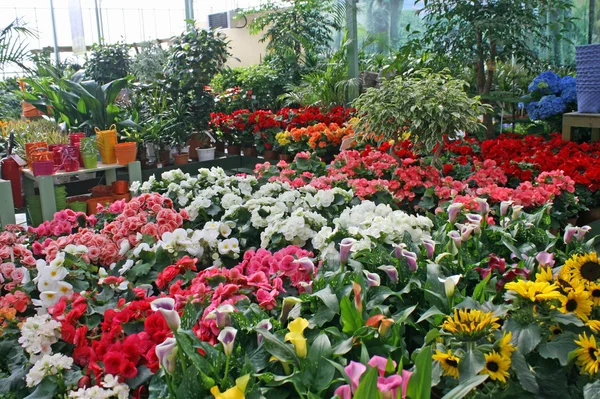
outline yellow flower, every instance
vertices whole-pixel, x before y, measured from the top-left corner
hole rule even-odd
[[[511,341],[512,337],[512,332],[508,332],[508,333],[505,332],[503,336],[498,342],[498,351],[502,357],[509,359],[511,358],[512,354],[516,349],[510,341]]]
[[[443,369],[443,375],[453,377],[457,379],[459,378],[459,371],[458,366],[461,359],[453,355],[451,349],[446,353],[436,350],[436,354],[431,357],[440,363]]]
[[[551,284],[547,282],[536,282],[527,280],[518,280],[520,281],[507,283],[505,287],[508,291],[512,291],[520,296],[533,302],[547,300],[558,299],[562,296],[561,293],[557,291],[560,288],[555,284]]]
[[[588,287],[588,291],[590,294],[590,298],[593,302],[595,307],[596,306],[600,306],[600,284],[594,283],[590,283]]]
[[[588,327],[595,333],[600,333],[600,321],[596,320],[590,320],[585,323],[585,325]]]
[[[484,355],[486,361],[484,369],[479,374],[489,374],[492,380],[498,380],[506,384],[506,379],[509,375],[508,371],[511,363],[510,359],[502,356],[495,351],[491,351],[493,352]]]
[[[443,329],[460,337],[468,340],[479,339],[489,334],[492,330],[499,329],[500,325],[496,322],[500,319],[494,316],[492,312],[483,312],[479,310],[471,309],[454,309],[454,316],[448,316],[442,325]]]
[[[574,342],[580,347],[574,351],[577,356],[577,364],[581,367],[583,371],[593,375],[597,373],[600,366],[600,352],[598,349],[595,337],[592,335],[588,338],[584,332],[583,336],[579,334],[579,341]]]
[[[592,283],[597,282],[600,278],[600,261],[596,252],[592,252],[581,255],[575,255],[566,261],[559,274],[560,278],[572,284],[571,280],[580,280],[580,283],[587,287]]]
[[[214,386],[209,390],[215,399],[245,399],[245,392],[250,376],[249,374],[236,379],[236,385],[221,394],[220,390],[218,386]]]
[[[558,309],[563,313],[575,313],[582,321],[587,321],[592,311],[593,302],[590,298],[590,294],[581,287],[577,287],[576,289],[568,292],[566,296],[562,296],[560,299],[562,306]]]
[[[549,336],[549,340],[551,340],[555,338],[563,332],[561,327],[558,325],[554,325],[550,327],[549,328],[551,335]]]
[[[536,275],[536,277],[535,281],[538,282],[544,282],[551,283],[553,280],[552,268],[548,267],[542,267]]]
[[[288,324],[288,328],[290,332],[285,335],[285,341],[290,341],[294,346],[298,357],[303,358],[307,357],[307,350],[306,339],[303,334],[304,330],[308,327],[309,323],[306,319],[302,318],[298,318]]]

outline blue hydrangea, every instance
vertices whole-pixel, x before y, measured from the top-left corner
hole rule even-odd
[[[574,86],[572,87],[567,87],[561,91],[560,98],[562,98],[565,103],[565,104],[576,103],[577,101],[577,96],[576,87]]]
[[[556,115],[561,114],[565,112],[567,108],[566,104],[562,98],[555,95],[547,95],[542,98],[539,102],[533,102],[529,103],[526,108],[532,120],[541,120],[548,119]]]
[[[561,92],[570,89],[575,89],[576,85],[576,79],[572,76],[567,75],[567,76],[562,77],[559,85],[559,91]]]
[[[537,76],[528,87],[530,93],[537,91],[543,94],[554,94],[560,90],[560,86],[561,80],[560,76],[555,73],[551,71],[546,71]]]

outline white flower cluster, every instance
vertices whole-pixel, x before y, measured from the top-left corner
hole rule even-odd
[[[273,222],[269,224],[261,234],[261,247],[268,248],[275,234],[281,234],[289,244],[296,245],[303,247],[310,239],[314,237],[321,228],[326,225],[327,221],[324,217],[317,213],[300,208],[295,210],[288,217],[275,217]],[[270,215],[273,217],[278,215]]]
[[[402,243],[407,232],[410,236],[413,243],[422,243],[424,239],[430,239],[430,231],[433,226],[432,220],[423,216],[410,215],[402,211],[394,210],[387,204],[376,205],[373,201],[363,201],[362,203],[351,208],[345,209],[338,218],[334,219],[334,228],[324,227],[312,240],[314,248],[322,252],[331,252],[331,238],[338,233],[343,232],[345,236],[357,239],[353,247],[354,251],[371,248],[375,241],[390,245]]]
[[[21,326],[21,335],[18,340],[21,345],[27,352],[30,356],[32,362],[45,355],[48,355],[52,353],[51,345],[57,342],[61,335],[61,323],[52,319],[49,314],[38,315],[27,318]]]
[[[128,385],[118,382],[118,378],[110,374],[106,374],[102,383],[102,387],[98,386],[94,386],[89,388],[81,388],[76,391],[69,392],[69,398],[90,399],[105,399],[112,398],[125,399],[129,398],[129,389]]]
[[[36,261],[37,276],[33,280],[37,285],[38,291],[40,291],[40,300],[32,300],[35,305],[44,309],[55,305],[61,297],[73,294],[73,286],[64,280],[68,275],[68,271],[63,265],[65,261],[65,252],[59,252],[54,260],[48,264],[42,259]],[[73,246],[70,249],[73,253],[82,251],[84,249]]]
[[[46,376],[56,375],[67,369],[71,369],[73,362],[73,358],[60,354],[55,354],[53,355],[45,355],[39,360],[35,362],[35,363],[26,376],[26,383],[28,387],[34,387],[41,383]]]

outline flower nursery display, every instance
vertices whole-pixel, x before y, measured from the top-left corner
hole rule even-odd
[[[183,34],[143,44],[110,43],[110,35],[88,53],[83,70],[45,58],[45,54],[6,56],[11,48],[26,50],[16,38],[28,31],[19,24],[0,31],[0,70],[10,63],[28,66],[27,76],[0,85],[0,151],[3,155],[0,201],[0,399],[381,399],[600,398],[600,143],[594,115],[561,136],[562,114],[574,110],[596,91],[592,71],[580,66],[600,53],[600,45],[567,48],[588,35],[570,31],[567,25],[586,13],[561,0],[544,9],[539,2],[470,2],[427,0],[402,25],[409,3],[360,1],[361,19],[333,0],[287,2],[263,1],[257,9],[224,13],[228,30],[203,29],[187,18]],[[263,43],[255,65],[239,55],[239,34],[247,31]],[[21,177],[27,203],[25,221],[12,217],[23,211]],[[186,19],[195,7],[186,1]]]

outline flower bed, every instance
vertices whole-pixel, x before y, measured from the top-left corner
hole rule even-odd
[[[532,158],[531,166],[515,168],[490,146],[472,141],[447,143],[446,160],[461,153],[457,163],[440,171],[416,158],[407,142],[395,147],[396,157],[387,154],[387,146],[342,152],[327,169],[315,154],[299,153],[292,164],[257,165],[257,176],[227,175],[222,169],[202,169],[193,177],[176,170],[132,187],[137,196],[128,203],[119,200],[90,219],[65,210],[37,229],[8,228],[0,234],[0,386],[0,395],[18,398],[32,397],[177,398],[189,395],[219,398],[292,397],[411,397],[562,397],[581,397],[596,389],[600,354],[595,335],[600,334],[600,265],[588,227],[565,226],[558,235],[549,232],[562,212],[578,209],[575,200],[582,177],[554,171],[559,161],[537,162],[545,143],[501,137],[515,147],[515,159]],[[566,144],[558,149],[589,160],[595,156],[595,148]]]

